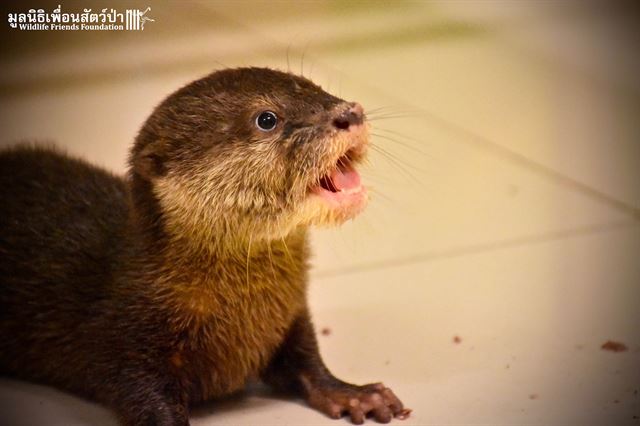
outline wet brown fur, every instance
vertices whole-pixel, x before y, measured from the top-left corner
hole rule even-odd
[[[115,409],[124,425],[187,425],[190,405],[241,389],[250,378],[261,378],[278,387],[299,392],[316,407],[333,416],[344,398],[364,398],[380,392],[378,388],[351,386],[332,377],[320,358],[306,303],[308,249],[306,235],[308,224],[337,224],[356,214],[364,205],[342,211],[328,208],[308,194],[309,187],[321,178],[354,141],[331,126],[331,119],[349,106],[302,77],[265,69],[250,68],[218,71],[177,91],[156,108],[141,130],[131,151],[129,176],[124,179],[51,149],[23,146],[0,153],[0,341],[0,373],[54,385],[108,404]],[[284,118],[273,132],[262,132],[254,126],[255,114],[270,109]],[[366,135],[362,134],[352,155],[357,162],[364,153]],[[385,421],[389,404],[378,408]]]

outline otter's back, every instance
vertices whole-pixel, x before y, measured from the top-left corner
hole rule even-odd
[[[2,347],[6,351],[19,344],[27,345],[55,330],[71,329],[91,313],[92,305],[104,296],[105,287],[110,281],[128,212],[126,187],[123,180],[87,163],[44,148],[21,147],[0,153],[0,333],[3,340]]]

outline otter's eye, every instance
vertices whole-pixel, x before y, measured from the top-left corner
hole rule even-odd
[[[276,126],[277,122],[277,117],[274,112],[269,111],[265,111],[260,114],[256,119],[256,124],[259,129],[263,131],[269,131],[273,130]]]

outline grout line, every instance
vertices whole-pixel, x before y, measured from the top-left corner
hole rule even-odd
[[[619,211],[627,215],[636,221],[640,221],[640,208],[601,191],[591,186],[521,154],[489,139],[426,110],[412,105],[413,108],[422,112],[426,118],[449,130],[465,136],[460,142],[470,145],[475,145],[494,155],[535,173],[572,190]]]
[[[481,149],[495,156],[525,169],[598,202],[606,205],[628,216],[633,220],[640,221],[640,208],[634,205],[603,192],[570,176],[565,174],[506,147],[464,127],[442,117],[424,108],[390,94],[373,84],[360,82],[362,86],[369,90],[376,92],[380,95],[392,100],[399,105],[404,105],[434,124],[461,137],[451,139],[455,142]],[[341,72],[329,66],[336,74]]]
[[[511,248],[562,240],[577,237],[589,236],[596,234],[617,231],[624,229],[640,229],[640,223],[625,221],[586,226],[571,229],[540,234],[536,234],[472,245],[457,247],[399,258],[369,262],[365,262],[340,268],[320,270],[311,274],[313,279],[322,279],[368,271],[388,269],[420,263],[443,259],[457,258],[469,255],[481,254]]]

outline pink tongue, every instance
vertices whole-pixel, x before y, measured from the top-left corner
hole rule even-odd
[[[330,176],[332,182],[335,187],[338,191],[352,189],[360,187],[360,177],[357,171],[349,167],[345,168],[341,167],[333,171]]]

